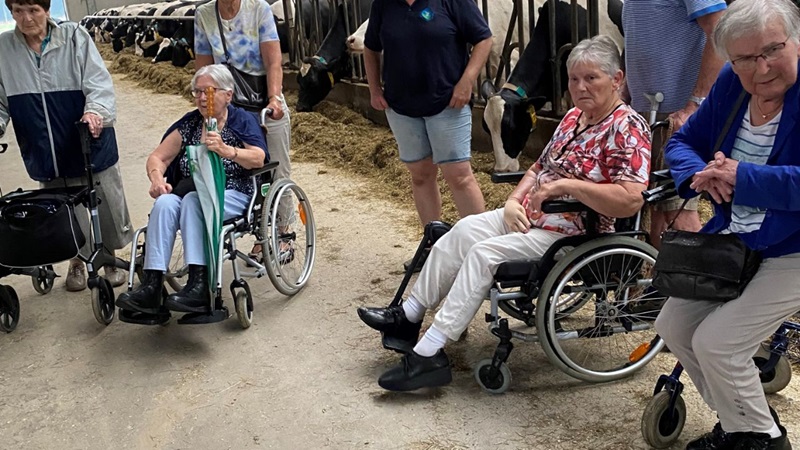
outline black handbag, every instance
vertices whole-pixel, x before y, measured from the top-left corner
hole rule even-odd
[[[268,102],[267,92],[268,92],[266,77],[262,75],[251,75],[236,68],[230,64],[230,55],[228,51],[224,34],[224,30],[222,26],[218,2],[215,7],[220,36],[224,51],[226,60],[222,64],[226,66],[231,73],[234,81],[234,90],[232,103],[237,106],[252,112],[258,112],[262,109],[267,106]]]
[[[654,266],[653,286],[661,294],[685,299],[715,301],[725,302],[738,298],[758,270],[762,257],[760,253],[750,249],[736,234],[711,234],[672,230],[674,218],[663,235],[660,250]],[[713,153],[718,151],[745,96],[744,90],[736,103],[715,145]],[[686,205],[687,199],[680,208],[678,215]]]
[[[0,265],[11,267],[27,267],[57,263],[75,257],[86,242],[86,238],[78,223],[74,209],[74,197],[68,194],[55,192],[51,190],[17,191],[0,198]]]

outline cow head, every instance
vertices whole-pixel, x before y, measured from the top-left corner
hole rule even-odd
[[[311,58],[305,58],[297,77],[299,88],[299,96],[297,106],[297,111],[303,112],[307,112],[311,111],[313,107],[325,98],[332,89],[335,83],[334,73],[324,58],[317,56]]]
[[[173,42],[173,50],[171,60],[172,65],[178,67],[185,67],[189,61],[193,60],[194,58],[193,46],[189,44],[187,40],[183,38]]]
[[[510,172],[519,170],[519,163],[516,159],[524,148],[531,133],[536,127],[536,111],[546,103],[546,97],[528,97],[523,89],[507,84],[498,93],[489,80],[485,80],[481,87],[481,94],[487,101],[484,113],[483,128],[491,135],[495,157],[495,172]]]

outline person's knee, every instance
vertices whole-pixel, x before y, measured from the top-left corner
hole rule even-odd
[[[475,178],[468,160],[461,162],[442,165],[443,176],[451,190],[464,190],[477,185]]]
[[[716,327],[709,326],[707,323],[702,323],[697,329],[692,337],[692,348],[699,360],[706,360],[732,354],[735,350],[732,345],[732,338],[726,333]]]
[[[436,183],[437,168],[429,159],[418,162],[407,164],[411,177],[412,186],[424,186]]]
[[[153,213],[157,214],[169,211],[170,212],[176,212],[180,210],[181,202],[181,198],[176,195],[172,194],[164,194],[157,197],[154,203],[153,208]]]

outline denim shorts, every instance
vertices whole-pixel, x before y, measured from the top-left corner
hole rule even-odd
[[[441,112],[433,116],[417,118],[402,115],[390,109],[385,110],[387,120],[398,144],[400,160],[405,163],[414,163],[431,157],[436,165],[471,160],[471,150],[472,116],[469,105],[460,109],[446,108]]]

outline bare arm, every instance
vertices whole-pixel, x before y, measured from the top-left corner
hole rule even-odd
[[[558,198],[567,195],[574,198],[601,214],[612,217],[630,217],[640,210],[644,203],[641,193],[646,189],[646,185],[641,183],[627,182],[619,182],[612,184],[603,184],[573,179],[561,179],[540,186],[539,190],[531,196],[531,207],[535,210],[541,210],[541,203],[546,200]]]
[[[203,55],[197,54],[195,57],[195,71],[196,71],[205,66],[213,64],[214,60],[212,55]]]
[[[156,198],[161,195],[170,193],[173,187],[165,182],[164,177],[168,166],[173,161],[180,151],[181,143],[181,137],[178,130],[174,130],[160,143],[147,159],[146,164],[146,170],[147,176],[151,183],[149,193],[152,198]]]
[[[473,87],[482,67],[485,63],[488,57],[492,43],[492,38],[490,37],[478,43],[473,48],[469,61],[461,78],[454,88],[449,107],[454,108],[460,108],[466,105],[470,101]]]
[[[378,110],[384,110],[388,108],[388,104],[385,100],[381,83],[381,72],[380,53],[369,49],[370,48],[364,48],[364,60],[372,107]]]
[[[282,65],[282,56],[279,41],[269,41],[260,43],[260,51],[267,75],[267,93],[269,97],[268,103],[268,107],[273,110],[272,118],[277,120],[283,117],[282,105],[279,99],[282,91],[283,74]]]

